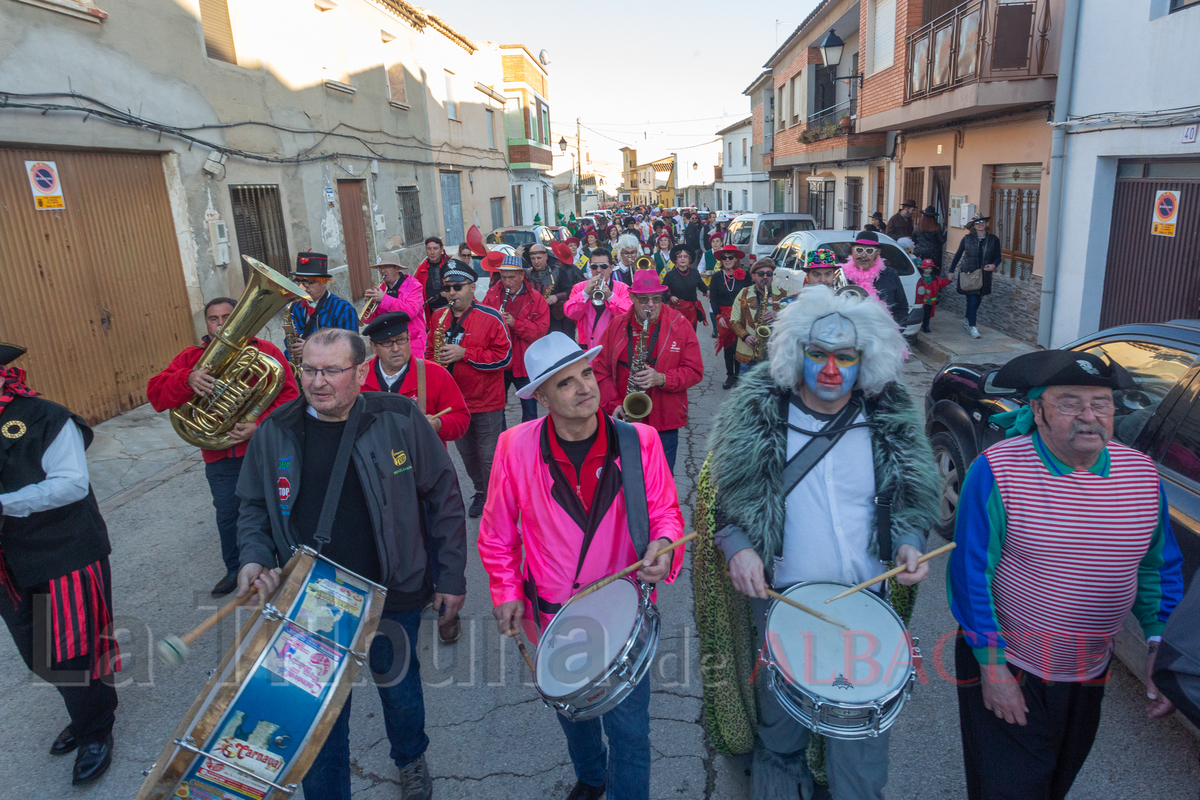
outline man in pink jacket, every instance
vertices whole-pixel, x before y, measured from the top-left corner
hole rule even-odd
[[[397,256],[391,253],[385,253],[379,257],[379,261],[375,266],[381,273],[383,285],[365,290],[367,300],[376,299],[380,302],[378,308],[371,316],[360,319],[360,324],[365,325],[387,313],[401,311],[408,315],[412,323],[409,328],[412,353],[425,354],[427,333],[423,289],[419,280],[402,272],[403,266]]]
[[[600,391],[590,363],[601,348],[583,351],[562,332],[554,332],[532,344],[524,355],[530,383],[518,391],[518,397],[535,397],[549,414],[500,434],[477,544],[487,573],[499,628],[503,635],[518,636],[521,630],[533,641],[562,604],[584,587],[639,560],[628,526],[615,422],[599,410]],[[648,798],[651,754],[649,739],[649,680],[647,675],[620,704],[598,718],[573,722],[558,714],[578,780],[567,800],[594,800],[604,794],[623,800]],[[647,584],[673,581],[683,563],[682,548],[658,556],[658,550],[683,536],[683,525],[674,482],[655,429],[634,424],[639,443],[649,522],[649,540],[637,578]]]
[[[599,344],[606,329],[611,321],[626,314],[632,307],[628,285],[612,279],[612,254],[602,247],[591,252],[592,277],[587,281],[576,284],[563,306],[563,313],[578,324],[577,338],[580,345],[585,348],[592,348]],[[598,291],[604,294],[604,301],[598,304],[593,301],[593,295]]]

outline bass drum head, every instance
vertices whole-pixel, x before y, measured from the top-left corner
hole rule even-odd
[[[905,628],[891,607],[870,590],[864,590],[826,605],[825,600],[843,591],[848,585],[829,583],[807,583],[794,586],[782,593],[788,598],[815,609],[849,627],[849,632],[778,601],[773,604],[767,620],[768,644],[781,672],[788,682],[803,689],[809,695],[837,703],[856,704],[870,703],[890,696],[903,687],[912,669],[911,653]]]
[[[586,685],[597,681],[627,645],[638,619],[640,596],[637,587],[629,580],[618,580],[576,601],[566,604],[547,625],[536,651],[536,683],[545,696],[562,698]]]

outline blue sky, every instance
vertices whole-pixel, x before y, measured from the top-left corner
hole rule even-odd
[[[534,0],[511,4],[498,4],[493,0],[456,0],[427,8],[472,40],[524,44],[535,56],[544,48],[549,54],[551,116],[556,130],[574,129],[575,117],[580,117],[592,151],[619,163],[619,148],[624,144],[637,145],[645,136],[656,137],[655,148],[675,150],[713,140],[715,131],[749,115],[749,99],[741,93],[761,71],[762,65],[816,5],[818,0],[717,2],[712,0],[665,4],[630,0],[607,0],[591,3],[569,3]]]

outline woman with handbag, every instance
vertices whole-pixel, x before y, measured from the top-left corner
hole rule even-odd
[[[981,338],[977,326],[977,313],[983,297],[991,293],[992,274],[1002,261],[1002,250],[999,238],[987,232],[987,223],[990,218],[976,214],[971,219],[969,232],[963,237],[949,269],[952,277],[962,261],[962,267],[958,274],[957,291],[966,298],[966,315],[963,324],[973,338]]]

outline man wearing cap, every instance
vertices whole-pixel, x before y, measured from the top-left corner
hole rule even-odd
[[[775,321],[786,293],[783,289],[772,286],[775,267],[774,261],[769,258],[760,258],[751,267],[752,285],[746,287],[739,292],[733,303],[730,314],[730,327],[737,338],[735,357],[743,374],[756,364],[766,359],[766,347],[759,344],[758,328],[764,325],[770,327]]]
[[[275,399],[255,423],[238,422],[229,433],[233,445],[219,450],[200,449],[205,465],[205,473],[212,497],[225,573],[212,590],[213,596],[224,596],[234,590],[240,565],[237,535],[237,526],[240,502],[236,488],[248,441],[262,421],[278,407],[296,398],[299,394],[294,371],[281,351],[268,341],[253,337],[247,344],[276,360],[283,368],[283,386]],[[199,396],[210,396],[216,387],[216,379],[206,370],[194,369],[212,339],[226,322],[236,306],[236,301],[225,296],[209,300],[204,311],[207,333],[200,346],[189,346],[176,356],[163,371],[150,378],[147,387],[148,400],[156,411],[160,412],[179,407]]]
[[[360,319],[360,323],[367,324],[386,313],[403,312],[416,324],[410,325],[411,347],[415,352],[424,353],[426,332],[423,288],[416,278],[405,275],[399,257],[393,253],[385,253],[379,257],[376,267],[380,272],[383,282],[381,286],[367,289],[365,293],[367,300],[378,300],[378,308],[371,317]]]
[[[695,332],[698,320],[708,325],[703,306],[699,299],[698,293],[708,294],[708,287],[703,280],[698,270],[692,268],[694,261],[694,253],[684,245],[676,245],[671,251],[671,259],[673,267],[664,273],[662,280],[667,292],[666,297],[672,308],[682,314]]]
[[[627,313],[632,306],[629,297],[629,286],[613,278],[612,256],[609,251],[601,247],[592,252],[592,278],[571,288],[571,295],[562,308],[567,316],[575,321],[578,330],[577,339],[581,345],[590,348],[599,343],[604,331],[613,319]]]
[[[497,310],[474,302],[475,273],[454,264],[443,273],[443,292],[449,302],[449,306],[432,313],[426,357],[448,369],[461,391],[471,414],[471,421],[465,434],[454,443],[474,486],[475,493],[468,514],[474,519],[481,514],[487,495],[488,485],[497,439],[504,426],[504,409],[506,402],[504,371],[511,362],[513,348],[504,319]],[[445,341],[437,348],[439,338]]]
[[[298,359],[302,356],[305,342],[317,331],[326,328],[339,328],[357,332],[360,326],[356,312],[352,304],[329,291],[328,285],[332,279],[328,272],[328,257],[324,254],[312,252],[298,253],[294,279],[309,294],[311,301],[298,300],[291,304],[290,319],[298,339],[291,346],[291,355]]]
[[[673,473],[678,441],[678,430],[688,424],[688,389],[700,382],[703,375],[703,363],[693,326],[682,313],[663,304],[665,286],[659,283],[652,270],[640,270],[635,274],[630,296],[633,306],[629,313],[609,324],[600,341],[602,351],[592,362],[601,392],[601,409],[619,419],[626,419],[623,405],[630,379],[630,366],[645,324],[647,352],[645,368],[631,377],[638,391],[646,393],[652,402],[650,413],[644,418],[636,420],[658,430],[669,467]]]
[[[1009,430],[1007,439],[990,447],[970,466],[961,489],[948,580],[950,607],[963,632],[956,644],[958,696],[969,800],[1055,800],[1066,796],[1095,739],[1115,640],[1132,609],[1150,646],[1146,672],[1148,696],[1158,695],[1150,678],[1163,625],[1182,596],[1182,557],[1174,536],[1163,486],[1154,462],[1144,454],[1111,440],[1115,408],[1112,390],[1135,388],[1131,377],[1120,365],[1090,353],[1053,350],[1020,355],[996,372],[993,385],[1023,392],[1029,403],[1017,411],[993,415],[990,421]]]
[[[753,284],[739,265],[745,253],[730,243],[714,252],[722,269],[711,279],[709,296],[711,308],[715,311],[714,325],[719,334],[715,351],[724,353],[724,361],[727,375],[722,387],[726,390],[730,389],[738,379],[738,364],[736,357],[737,336],[730,326],[730,318],[734,301],[743,289]]]
[[[902,326],[906,322],[909,310],[909,303],[898,273],[884,262],[878,234],[868,231],[861,231],[856,236],[856,240],[849,248],[849,258],[841,266],[844,277],[848,283],[862,287],[870,297],[883,303],[888,309],[896,323]]]
[[[120,653],[113,634],[112,589],[107,528],[90,485],[85,451],[94,435],[81,417],[42,397],[25,383],[25,370],[8,365],[26,352],[23,347],[0,342],[0,582],[0,612],[28,669],[58,690],[71,720],[49,748],[53,756],[77,751],[72,774],[73,785],[89,784],[103,776],[111,764],[113,741],[112,732],[118,700],[113,674],[121,669]],[[20,728],[30,723],[10,718],[10,725]]]
[[[508,331],[513,350],[512,359],[504,374],[506,397],[509,386],[515,386],[519,389],[528,383],[523,357],[528,346],[548,332],[550,321],[550,313],[547,302],[526,275],[523,262],[517,257],[505,256],[499,266],[500,282],[490,286],[483,304],[499,311],[508,327]],[[522,399],[521,403],[523,423],[537,418],[537,401]]]
[[[430,236],[425,239],[425,249],[427,256],[417,267],[414,276],[423,287],[426,307],[431,311],[445,307],[446,299],[442,291],[444,271],[450,266],[451,259],[445,251],[442,239],[436,236]]]
[[[446,369],[424,358],[413,357],[411,330],[418,326],[403,312],[390,312],[377,317],[361,331],[371,341],[375,355],[368,363],[369,369],[362,391],[379,391],[400,394],[414,400],[444,443],[457,440],[464,435],[470,422],[470,414],[460,389]]]
[[[913,232],[913,225],[912,218],[918,208],[914,200],[905,200],[898,212],[889,219],[886,228],[886,235],[895,240],[905,237],[911,237]]]
[[[683,525],[673,477],[664,458],[659,437],[651,427],[615,421],[600,409],[600,390],[590,362],[601,348],[584,351],[562,333],[552,333],[532,344],[524,354],[530,381],[517,395],[536,398],[549,414],[501,434],[490,491],[480,526],[478,547],[489,582],[500,634],[511,636],[523,634],[536,643],[545,624],[563,603],[585,586],[643,558],[637,579],[651,585],[674,579],[683,563],[682,549],[659,555],[658,550],[683,536]],[[576,722],[555,714],[565,734],[577,781],[567,800],[595,800],[608,792],[611,798],[643,800],[649,797],[650,765],[649,675],[615,707],[599,718]],[[648,527],[631,531],[625,498],[643,499]]]

